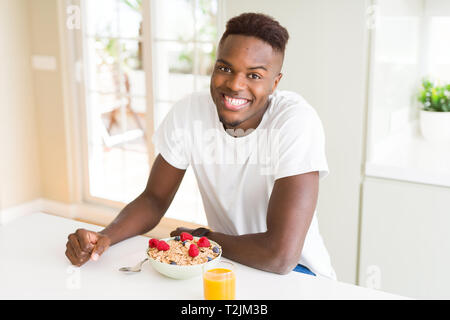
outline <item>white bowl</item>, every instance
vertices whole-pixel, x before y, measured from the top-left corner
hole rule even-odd
[[[155,260],[147,254],[150,263],[155,270],[168,277],[176,279],[186,279],[202,275],[203,265],[213,266],[217,264],[220,260],[222,252],[221,248],[215,241],[209,240],[212,245],[220,247],[219,255],[211,261],[202,264],[182,266],[178,265],[173,265],[161,262]],[[172,240],[176,237],[171,237],[169,238],[159,239],[166,241]],[[193,237],[197,241],[200,237]]]

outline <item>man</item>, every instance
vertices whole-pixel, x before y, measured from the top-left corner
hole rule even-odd
[[[219,43],[218,54],[211,79],[210,92],[195,93],[176,103],[154,135],[154,143],[159,153],[154,162],[145,191],[124,208],[113,222],[99,233],[86,230],[78,230],[69,236],[66,255],[73,264],[80,266],[90,259],[95,260],[110,246],[127,238],[148,232],[157,225],[170,205],[189,165],[193,167],[202,197],[209,227],[191,230],[180,227],[172,232],[171,237],[186,230],[196,236],[206,236],[222,245],[224,256],[245,265],[275,273],[285,274],[293,270],[335,279],[335,274],[318,229],[315,211],[318,194],[319,179],[327,175],[328,169],[324,149],[324,136],[321,122],[313,108],[297,94],[275,90],[281,78],[285,47],[289,37],[286,29],[270,17],[261,14],[247,13],[231,19]]]

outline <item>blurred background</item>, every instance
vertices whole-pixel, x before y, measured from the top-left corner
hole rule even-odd
[[[152,135],[174,102],[191,92],[208,88],[218,42],[228,19],[243,12],[263,12],[276,18],[291,33],[279,88],[300,93],[319,113],[325,128],[330,175],[322,182],[317,210],[321,233],[329,250],[338,280],[415,298],[450,298],[450,255],[450,121],[450,49],[450,0],[285,0],[276,2],[266,0],[0,0],[1,115],[0,120],[0,223],[5,224],[19,216],[39,211],[102,225],[108,224],[124,206],[144,190],[154,157],[158,154],[151,141]],[[207,225],[194,174],[189,168],[174,201],[156,233],[165,234],[178,225]]]

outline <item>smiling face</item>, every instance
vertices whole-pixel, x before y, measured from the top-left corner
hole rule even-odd
[[[229,35],[219,46],[218,54],[211,80],[210,90],[212,98],[216,106],[220,120],[226,129],[241,129],[245,130],[258,127],[264,113],[267,108],[269,95],[275,90],[282,76],[280,72],[283,60],[283,54],[273,49],[269,44],[255,37],[240,35]]]

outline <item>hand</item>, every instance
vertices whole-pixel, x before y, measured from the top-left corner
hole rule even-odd
[[[87,262],[90,259],[96,261],[103,252],[110,246],[111,242],[108,236],[96,232],[83,229],[77,229],[76,231],[68,236],[68,241],[66,245],[66,251],[65,253],[67,257],[73,265],[80,266]]]
[[[206,236],[211,230],[202,227],[200,228],[195,229],[191,229],[183,227],[178,227],[178,228],[170,233],[171,238],[172,237],[180,235],[182,232],[186,232],[191,234],[191,235],[199,237]]]

